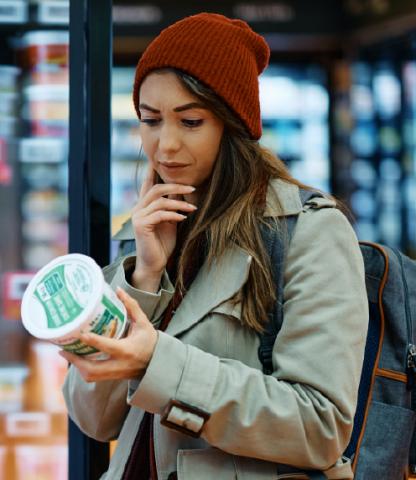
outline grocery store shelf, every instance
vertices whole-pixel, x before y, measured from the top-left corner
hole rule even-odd
[[[3,30],[9,26],[14,29],[18,26],[23,26],[28,29],[30,29],[41,26],[52,26],[55,28],[61,26],[68,28],[69,20],[69,0],[43,0],[33,4],[29,4],[27,0],[0,0],[0,29]]]

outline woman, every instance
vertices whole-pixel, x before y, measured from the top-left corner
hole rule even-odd
[[[363,355],[368,316],[363,264],[356,237],[345,216],[335,207],[335,201],[328,197],[302,206],[299,196],[300,183],[291,177],[283,163],[260,146],[261,127],[257,77],[267,65],[270,53],[265,41],[244,22],[213,14],[202,13],[179,21],[163,31],[148,47],[137,66],[133,93],[144,151],[149,161],[149,171],[130,221],[119,238],[134,238],[137,251],[120,259],[103,271],[125,305],[132,323],[127,338],[116,340],[85,333],[81,340],[109,354],[109,360],[95,361],[61,352],[71,363],[64,390],[70,416],[87,435],[102,441],[119,439],[105,479],[251,479],[302,478],[301,470],[324,470],[328,479],[353,479],[349,461],[341,458],[351,433]],[[283,231],[281,218],[291,215],[299,216],[284,266],[284,323],[272,349],[273,373],[265,375],[258,357],[259,335],[264,329],[275,300],[271,269],[261,236],[261,224],[273,217],[277,231]]]

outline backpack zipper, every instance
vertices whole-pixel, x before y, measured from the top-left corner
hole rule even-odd
[[[411,313],[408,300],[409,291],[406,279],[404,273],[404,268],[402,258],[400,253],[398,249],[392,247],[392,250],[395,254],[399,261],[401,268],[401,272],[404,289],[405,299],[405,310],[407,329],[408,338],[407,357],[407,362],[408,384],[408,388],[412,388],[415,384],[416,380],[416,346],[413,342],[413,329]]]

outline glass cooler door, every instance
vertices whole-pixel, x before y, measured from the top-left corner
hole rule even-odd
[[[67,415],[61,391],[61,385],[67,367],[54,345],[34,338],[23,329],[20,314],[20,304],[23,293],[34,272],[54,257],[66,253],[68,249],[67,153],[68,149],[69,49],[68,15],[69,1],[38,1],[14,0],[0,2],[0,218],[0,307],[0,478],[18,480],[65,480],[67,476],[68,455],[67,440]]]

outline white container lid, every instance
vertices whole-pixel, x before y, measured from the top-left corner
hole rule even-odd
[[[103,294],[104,278],[101,269],[92,258],[81,254],[69,254],[56,258],[43,267],[31,280],[23,296],[21,310],[22,321],[25,328],[35,337],[47,340],[56,339],[67,335],[76,330],[83,324],[85,320],[91,316],[96,307],[100,302]],[[85,285],[85,289],[76,300],[77,305],[81,307],[81,311],[76,318],[59,327],[52,328],[48,327],[48,319],[46,310],[42,303],[38,297],[40,285],[45,277],[54,269],[60,266],[67,268],[80,268],[88,277],[88,281]]]

